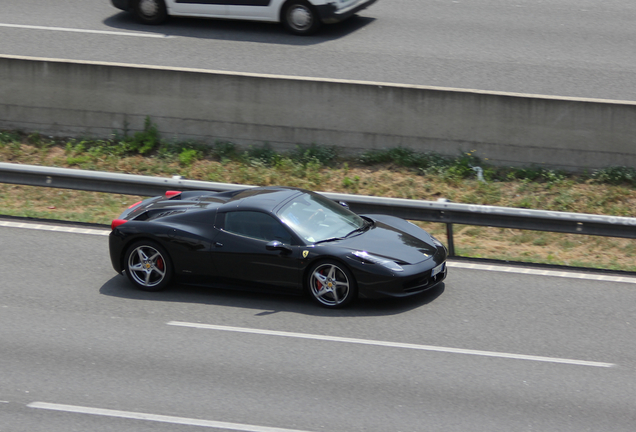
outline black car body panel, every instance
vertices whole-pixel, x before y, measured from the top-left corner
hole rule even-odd
[[[140,239],[150,240],[164,247],[172,260],[175,279],[184,283],[223,285],[232,284],[249,288],[266,288],[302,294],[309,269],[317,261],[326,259],[339,262],[350,270],[356,280],[359,296],[369,298],[410,296],[430,289],[446,278],[446,248],[419,227],[396,217],[381,215],[362,215],[366,228],[346,236],[314,242],[305,240],[279,218],[279,214],[293,202],[318,195],[301,189],[277,187],[262,187],[222,193],[196,191],[180,193],[171,197],[154,197],[132,206],[119,217],[122,223],[114,228],[109,237],[110,257],[114,268],[119,274],[125,270],[124,257],[129,246]],[[252,217],[245,235],[237,234],[231,225],[239,213]],[[269,221],[271,217],[278,230],[267,232],[259,231],[258,220]],[[385,261],[390,263],[390,268],[384,265]]]

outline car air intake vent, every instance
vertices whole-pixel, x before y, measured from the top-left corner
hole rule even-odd
[[[405,292],[412,292],[421,290],[427,287],[430,283],[430,279],[427,277],[418,277],[420,278],[413,279],[403,284],[403,288]]]
[[[144,221],[148,219],[149,217],[148,211],[146,211],[142,213],[135,217],[134,218],[133,220],[138,221]]]
[[[170,210],[168,211],[163,211],[151,214],[148,218],[156,219],[159,218],[170,216],[177,214],[180,214],[185,212],[185,210]]]

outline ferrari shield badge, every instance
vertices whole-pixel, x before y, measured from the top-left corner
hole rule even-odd
[[[309,252],[310,251],[304,250],[302,253],[303,258],[306,258],[308,256]]]

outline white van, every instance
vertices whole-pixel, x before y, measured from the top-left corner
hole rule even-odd
[[[377,0],[111,0],[114,6],[125,11],[133,12],[140,21],[147,24],[159,24],[165,21],[168,16],[173,16],[234,19],[278,22],[282,23],[287,30],[295,34],[304,35],[311,34],[318,30],[322,23],[335,23],[346,19],[372,4]]]

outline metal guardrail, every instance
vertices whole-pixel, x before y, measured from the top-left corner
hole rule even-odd
[[[460,224],[590,235],[625,238],[636,238],[636,218],[549,211],[454,203],[450,202],[415,200],[320,192],[330,199],[347,202],[352,210],[358,213],[378,213],[392,215],[406,219],[441,223],[446,224],[449,250],[450,255],[454,257],[453,224]],[[14,184],[147,196],[161,195],[168,190],[200,190],[223,191],[235,190],[254,186],[187,180],[180,177],[164,178],[136,175],[5,163],[0,163],[0,182]]]

